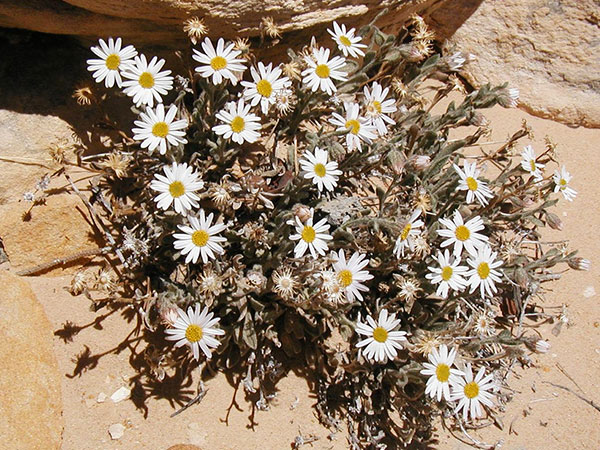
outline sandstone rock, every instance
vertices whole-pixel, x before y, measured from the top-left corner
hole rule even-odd
[[[61,392],[61,379],[52,346],[52,332],[51,325],[28,284],[23,280],[7,272],[0,272],[0,284],[2,288],[0,299],[0,333],[2,340],[0,347],[0,390],[1,394],[0,409],[0,436],[2,448],[21,449],[58,449],[61,444],[63,426]]]
[[[449,44],[463,51],[475,54],[478,59],[467,67],[467,77],[476,86],[489,82],[498,84],[508,81],[520,90],[520,106],[531,113],[577,126],[600,127],[600,52],[600,13],[597,0],[506,0],[502,1],[486,0],[475,10],[478,2],[465,0],[465,8],[458,16],[463,19],[468,13],[473,13],[451,38]],[[449,36],[457,26],[453,18],[454,10],[439,10],[433,14],[432,22],[441,36]]]
[[[167,450],[202,450],[201,447],[195,446],[197,445],[185,444],[177,444],[168,448]]]
[[[26,114],[5,110],[0,110],[0,172],[2,176],[0,180],[0,204],[22,199],[25,192],[34,190],[36,184],[44,174],[53,172],[56,168],[53,164],[48,152],[48,147],[71,135],[71,131],[68,123],[56,116],[45,116],[34,114]]]
[[[119,36],[132,43],[155,43],[168,47],[185,39],[182,30],[182,22],[192,16],[202,17],[214,36],[220,35],[227,38],[241,36],[257,36],[260,32],[260,24],[263,17],[272,17],[284,32],[304,29],[336,20],[351,20],[360,17],[360,22],[365,23],[387,6],[391,11],[381,20],[384,24],[403,23],[411,13],[429,11],[459,0],[365,0],[359,3],[349,0],[342,0],[334,3],[309,0],[268,0],[264,1],[248,0],[234,0],[230,1],[208,0],[202,2],[195,0],[131,0],[127,2],[111,0],[39,0],[32,2],[9,0],[0,3],[0,26],[26,29],[57,34],[67,34],[90,37]]]
[[[94,242],[93,230],[83,217],[88,212],[77,195],[62,194],[48,196],[45,205],[35,206],[31,213],[31,219],[24,221],[22,216],[29,208],[29,203],[22,202],[0,205],[0,232],[5,250],[13,268],[18,270],[27,269],[48,262],[53,259],[69,256],[82,251],[98,248],[98,243]],[[52,273],[64,273],[64,269],[59,266]]]

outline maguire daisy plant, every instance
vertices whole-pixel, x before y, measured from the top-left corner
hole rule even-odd
[[[149,58],[118,38],[99,41],[88,64],[99,89],[108,89],[134,104],[130,122],[107,121],[120,129],[109,154],[81,156],[81,164],[101,175],[93,184],[95,202],[90,211],[99,218],[113,269],[109,289],[99,289],[83,268],[71,292],[86,292],[97,308],[133,304],[140,317],[137,330],[148,344],[141,351],[140,385],[145,390],[180,373],[208,379],[214,371],[227,371],[259,409],[268,409],[276,381],[290,368],[300,367],[315,380],[318,417],[336,433],[344,428],[351,448],[392,448],[426,443],[432,438],[433,418],[442,413],[448,426],[471,426],[500,414],[512,394],[505,381],[514,364],[530,365],[529,352],[547,350],[548,344],[532,331],[533,324],[567,321],[565,305],[541,307],[547,283],[560,277],[559,263],[585,270],[590,262],[574,255],[564,242],[544,242],[541,229],[563,227],[551,208],[561,197],[572,202],[576,196],[571,175],[556,162],[552,143],[540,150],[518,142],[530,133],[525,125],[494,151],[473,152],[473,147],[488,133],[489,123],[480,111],[493,106],[515,107],[519,92],[500,85],[467,91],[456,74],[469,59],[458,51],[447,57],[432,53],[432,33],[418,16],[397,35],[385,34],[373,22],[357,30],[334,22],[326,35],[292,51],[282,63],[261,57],[270,42],[264,35],[255,41],[203,37],[207,27],[185,25],[195,46],[187,50],[187,70],[179,74],[156,55]],[[268,36],[279,36],[275,24],[270,21]]]

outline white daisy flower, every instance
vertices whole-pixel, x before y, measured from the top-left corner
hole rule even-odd
[[[455,411],[463,410],[463,417],[466,421],[469,415],[473,418],[477,418],[483,415],[481,404],[491,407],[493,406],[492,399],[493,394],[487,391],[495,389],[495,385],[492,374],[485,376],[485,368],[481,367],[474,379],[470,362],[466,366],[462,376],[456,378],[454,383],[452,383],[452,388],[451,399],[460,401],[455,408]]]
[[[237,58],[241,53],[241,51],[234,49],[235,43],[228,43],[226,48],[223,38],[218,38],[216,50],[210,40],[207,36],[201,44],[204,54],[194,48],[192,58],[203,65],[195,67],[195,71],[200,73],[201,77],[208,78],[212,77],[212,83],[216,85],[220,84],[224,78],[230,80],[233,85],[236,85],[238,81],[238,75],[244,72],[246,68],[244,65],[244,59]]]
[[[213,131],[227,139],[231,139],[236,143],[241,144],[245,141],[251,143],[255,142],[259,139],[261,126],[259,117],[254,114],[249,112],[251,105],[245,105],[244,100],[240,98],[237,103],[233,102],[229,102],[223,110],[216,114],[216,117],[226,124],[213,126]]]
[[[485,182],[478,179],[480,172],[476,167],[476,162],[470,164],[465,160],[463,165],[464,171],[457,165],[453,164],[454,169],[458,173],[460,180],[456,190],[466,190],[467,192],[466,199],[467,203],[472,203],[476,198],[482,206],[486,206],[489,202],[488,199],[493,197],[494,195]]]
[[[91,47],[91,51],[101,59],[91,59],[87,60],[88,68],[96,82],[100,82],[104,81],[107,88],[112,88],[116,82],[118,87],[122,87],[122,80],[120,72],[126,67],[137,54],[136,50],[132,44],[121,49],[122,43],[121,38],[114,39],[109,37],[107,44],[103,39],[99,39],[99,47],[95,46]]]
[[[541,181],[543,178],[542,170],[546,165],[536,162],[536,157],[535,152],[532,145],[526,146],[521,154],[522,158],[521,167],[533,177],[535,182]]]
[[[431,273],[425,275],[425,277],[430,280],[432,284],[439,284],[435,294],[443,298],[448,298],[449,289],[456,291],[462,291],[468,284],[464,277],[469,268],[464,266],[460,266],[461,260],[450,255],[448,250],[446,249],[443,254],[439,250],[436,259],[440,267],[427,266]]]
[[[160,71],[165,62],[164,58],[159,60],[156,56],[148,63],[145,55],[142,55],[134,57],[134,62],[123,69],[122,76],[128,80],[122,82],[124,89],[124,93],[133,98],[133,101],[138,107],[143,104],[153,107],[155,99],[157,103],[162,103],[162,99],[161,95],[166,95],[173,86],[173,77],[169,75],[171,70]]]
[[[332,192],[337,184],[338,176],[342,174],[341,170],[337,169],[338,163],[334,161],[328,162],[328,152],[317,147],[314,148],[314,154],[307,150],[303,154],[304,159],[300,159],[299,162],[302,170],[306,172],[303,177],[306,179],[311,179],[317,186],[320,192],[322,192],[323,188]]]
[[[348,261],[346,261],[343,249],[340,249],[337,255],[333,252],[332,256],[337,260],[333,265],[339,283],[343,289],[349,302],[353,301],[355,297],[359,300],[364,300],[361,292],[368,292],[368,288],[361,283],[374,278],[367,270],[361,270],[369,264],[369,259],[365,259],[365,255],[355,252]]]
[[[347,57],[349,54],[354,57],[364,56],[363,48],[367,48],[367,45],[360,43],[362,38],[354,35],[355,33],[355,29],[346,30],[346,27],[343,23],[340,27],[335,20],[333,26],[334,30],[327,30],[337,44],[340,51]]]
[[[260,101],[261,111],[265,116],[268,112],[269,106],[275,103],[277,98],[277,93],[290,87],[292,83],[286,76],[282,76],[282,70],[280,66],[273,68],[270,62],[266,67],[262,62],[258,62],[258,71],[253,67],[250,69],[253,82],[241,81],[241,84],[246,88],[243,93],[244,97],[249,101],[254,108]]]
[[[364,94],[364,102],[366,109],[366,117],[369,121],[370,124],[375,126],[380,136],[384,136],[387,132],[387,128],[386,123],[390,125],[395,125],[395,121],[388,116],[397,111],[394,99],[386,99],[389,89],[389,88],[382,89],[382,86],[377,82],[373,82],[371,92],[366,85],[363,90]]]
[[[178,225],[178,228],[184,233],[178,233],[174,234],[175,241],[174,244],[175,249],[182,250],[182,254],[186,256],[185,263],[196,263],[200,255],[204,264],[210,259],[215,259],[215,254],[223,254],[224,250],[219,243],[226,241],[226,238],[217,235],[226,229],[226,225],[219,223],[211,226],[213,218],[213,213],[210,213],[207,218],[203,209],[200,209],[200,215],[199,219],[192,216],[188,218],[191,226],[185,225]]]
[[[344,106],[346,113],[345,118],[334,112],[332,113],[333,117],[328,121],[332,124],[338,126],[337,131],[349,131],[346,135],[346,143],[348,150],[352,151],[356,148],[362,152],[361,140],[370,144],[372,140],[377,137],[375,126],[369,124],[369,120],[359,116],[360,108],[359,104],[344,102]]]
[[[366,318],[368,323],[362,323],[359,316],[355,329],[357,333],[367,337],[355,344],[364,354],[367,359],[383,363],[387,362],[388,359],[392,360],[396,358],[397,354],[397,349],[403,349],[402,343],[407,342],[406,335],[407,333],[403,331],[393,331],[400,324],[400,320],[396,318],[395,314],[388,315],[387,309],[382,309],[379,314],[377,323],[369,314]]]
[[[564,197],[567,201],[573,201],[577,194],[577,191],[576,191],[568,185],[572,178],[570,174],[563,165],[560,171],[556,170],[553,176],[553,180],[555,184],[554,193],[561,191]]]
[[[184,345],[189,345],[195,359],[199,361],[201,349],[208,360],[212,355],[211,349],[217,348],[221,343],[214,336],[224,335],[225,331],[214,326],[221,320],[214,317],[214,313],[209,313],[207,306],[200,312],[200,305],[197,303],[194,308],[188,306],[187,313],[180,308],[177,308],[178,316],[173,325],[173,327],[165,330],[167,340],[176,341],[175,347],[180,347]]]
[[[185,163],[179,164],[174,162],[172,166],[166,165],[162,168],[165,175],[157,174],[154,175],[155,179],[150,183],[150,187],[154,190],[160,193],[154,200],[159,208],[167,210],[173,202],[176,213],[185,214],[197,207],[199,198],[194,192],[203,187],[203,181],[199,180],[197,172],[193,172],[193,168]]]
[[[339,69],[345,65],[345,58],[337,56],[329,60],[330,49],[321,48],[313,50],[313,56],[304,58],[309,67],[300,74],[304,77],[303,82],[314,92],[319,89],[331,96],[337,90],[332,80],[345,81],[347,78],[347,73]]]
[[[469,278],[468,283],[470,286],[470,293],[475,291],[479,286],[482,299],[487,295],[491,296],[498,291],[494,283],[500,283],[502,274],[501,272],[495,269],[501,266],[504,262],[500,259],[497,259],[497,252],[493,252],[489,245],[486,244],[478,249],[476,254],[471,258],[467,258],[467,263],[473,268],[464,275]]]
[[[396,241],[395,246],[393,251],[397,258],[404,257],[404,252],[406,248],[409,248],[411,252],[414,250],[415,246],[414,238],[418,236],[421,232],[420,228],[425,224],[422,220],[418,219],[421,213],[422,209],[415,209],[409,219],[405,224],[402,231]]]
[[[291,220],[286,223],[295,227],[297,234],[290,235],[291,241],[298,241],[294,250],[295,258],[301,258],[305,253],[308,248],[313,258],[317,260],[317,254],[324,256],[328,249],[328,245],[326,241],[332,240],[334,238],[326,232],[330,227],[325,218],[313,225],[313,220],[314,210],[311,208],[311,214],[306,223],[304,225],[296,215],[295,220]]]
[[[420,371],[421,374],[430,376],[427,382],[425,394],[433,398],[437,398],[438,403],[443,398],[447,401],[451,401],[450,392],[450,383],[454,384],[458,382],[458,378],[463,374],[460,370],[452,368],[457,352],[455,348],[449,351],[446,345],[442,344],[439,348],[435,348],[429,353],[428,358],[429,362],[423,363],[424,369]]]
[[[459,211],[455,210],[453,219],[440,218],[439,222],[447,228],[437,230],[438,235],[448,238],[440,244],[442,248],[452,245],[454,245],[454,254],[457,258],[461,255],[463,247],[471,254],[476,254],[477,249],[483,245],[488,241],[488,237],[478,232],[484,229],[483,221],[480,216],[476,216],[465,223]]]
[[[188,127],[188,123],[186,119],[174,120],[178,110],[175,105],[171,105],[166,114],[162,103],[159,103],[154,111],[152,108],[146,108],[145,112],[140,113],[140,120],[133,122],[138,128],[133,128],[134,140],[138,141],[142,141],[141,148],[148,148],[151,152],[158,147],[161,155],[165,154],[168,147],[187,143],[184,130]]]

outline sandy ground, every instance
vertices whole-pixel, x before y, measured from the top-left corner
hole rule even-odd
[[[116,313],[93,325],[97,315],[89,310],[89,301],[83,297],[73,297],[62,288],[70,282],[70,276],[28,278],[56,331],[62,329],[67,321],[80,325],[91,324],[67,342],[56,335],[54,345],[60,368],[64,375],[62,388],[65,424],[63,450],[100,449],[133,449],[142,448],[165,449],[177,443],[195,444],[207,449],[263,448],[268,449],[289,448],[298,433],[317,435],[320,439],[312,445],[318,449],[339,449],[347,447],[343,431],[332,440],[327,439],[328,431],[319,424],[313,413],[314,398],[305,379],[290,375],[279,384],[279,394],[271,411],[256,411],[252,427],[251,411],[240,387],[238,393],[222,374],[207,382],[208,392],[203,401],[175,417],[169,417],[181,405],[169,397],[168,385],[157,397],[143,399],[134,392],[132,399],[115,403],[108,398],[100,403],[98,397],[109,396],[122,386],[131,387],[130,379],[135,375],[128,347],[116,354],[111,351],[127,337],[133,325]],[[520,111],[497,108],[487,115],[495,126],[491,141],[501,139],[520,126],[524,118],[534,128],[534,147],[542,149],[544,135],[551,135],[557,143],[560,157],[574,177],[572,184],[580,193],[573,203],[560,200],[556,210],[564,222],[564,231],[547,233],[549,241],[570,237],[573,248],[581,248],[581,255],[593,260],[590,272],[569,271],[554,286],[544,305],[569,305],[572,326],[564,327],[559,337],[552,336],[549,325],[541,329],[543,336],[551,341],[552,349],[547,355],[531,355],[536,367],[516,371],[511,382],[516,397],[501,416],[505,429],[492,426],[470,433],[477,440],[490,444],[502,442],[505,449],[565,448],[590,449],[600,447],[600,413],[577,395],[600,404],[598,375],[600,367],[600,308],[597,303],[599,242],[594,233],[600,223],[596,202],[600,197],[600,189],[596,182],[598,165],[597,144],[600,140],[600,130],[574,129],[549,121],[532,117]],[[75,359],[88,346],[92,355],[107,354],[92,363],[92,367],[75,376]],[[441,429],[439,436],[439,449],[460,449],[469,447]],[[123,437],[117,441],[109,439],[108,428],[118,422],[126,427]],[[188,396],[193,397],[196,392],[195,382],[186,387]]]

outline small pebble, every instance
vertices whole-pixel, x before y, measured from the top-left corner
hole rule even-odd
[[[131,391],[127,388],[123,386],[116,391],[110,396],[111,400],[115,403],[117,403],[130,397]]]
[[[107,396],[107,395],[102,392],[98,394],[97,401],[98,403],[102,403],[106,400]]]
[[[110,426],[108,431],[111,437],[111,439],[116,440],[120,439],[123,436],[125,428],[122,424],[118,423],[114,424]]]
[[[594,287],[592,286],[588,286],[584,289],[583,296],[586,298],[590,298],[596,295],[596,292]]]

